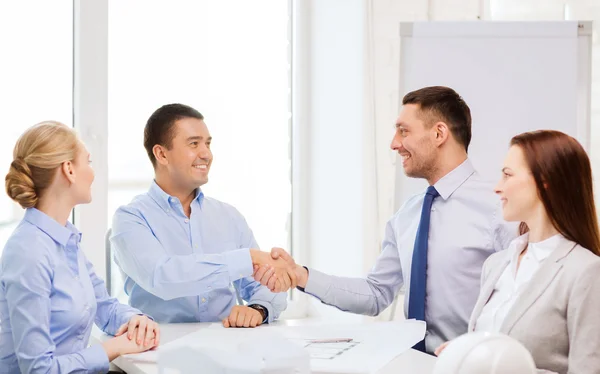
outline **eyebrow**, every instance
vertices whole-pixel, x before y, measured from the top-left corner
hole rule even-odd
[[[397,122],[395,125],[395,128],[404,127],[406,127],[406,124],[401,122]]]
[[[500,170],[503,172],[507,172],[505,171],[510,170],[508,171],[512,170],[508,167],[504,167]]]
[[[201,136],[190,136],[192,137],[188,137],[187,139],[188,143],[189,141],[198,140],[203,140],[203,137]],[[208,137],[207,140],[208,141],[212,141],[212,137]]]

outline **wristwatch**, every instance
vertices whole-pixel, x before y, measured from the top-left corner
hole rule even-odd
[[[260,311],[259,312],[263,318],[262,323],[266,323],[268,320],[268,310],[264,307],[262,305],[256,304],[252,304],[247,306],[249,307],[258,311]]]

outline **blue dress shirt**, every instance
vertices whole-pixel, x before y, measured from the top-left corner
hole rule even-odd
[[[442,343],[453,339],[467,332],[468,321],[479,294],[481,272],[484,261],[496,251],[504,250],[517,235],[517,224],[503,221],[500,199],[494,194],[493,184],[481,177],[468,159],[459,166],[439,180],[434,186],[440,195],[432,203],[430,222],[427,258],[425,316],[427,331],[425,338],[426,351],[432,352]],[[408,309],[413,251],[425,193],[421,193],[407,200],[395,215],[388,221],[382,246],[382,252],[374,266],[365,279],[333,276],[311,269],[305,290],[325,303],[347,311],[369,315],[377,315],[391,304],[402,286],[406,285],[406,296],[404,302],[405,316]]]
[[[70,222],[63,226],[36,208],[28,208],[24,218],[6,243],[0,262],[0,373],[72,373],[105,372],[109,369],[108,357],[100,345],[87,347],[93,322],[108,334],[114,334],[121,325],[140,312],[109,297],[104,283],[95,273],[91,264],[80,249],[81,234]]]
[[[204,196],[199,189],[191,205],[191,214],[188,219],[178,198],[168,195],[154,181],[148,192],[138,196],[128,205],[120,207],[114,215],[111,239],[116,263],[125,275],[125,289],[131,305],[153,316],[156,321],[165,323],[182,322],[211,322],[220,321],[228,316],[236,301],[236,289],[249,304],[257,304],[267,308],[269,322],[273,321],[287,306],[286,293],[274,294],[252,278],[253,269],[249,249],[258,247],[251,230],[240,213],[232,206]]]

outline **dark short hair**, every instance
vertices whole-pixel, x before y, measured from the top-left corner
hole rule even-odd
[[[189,106],[181,104],[168,104],[159,108],[151,115],[146,124],[144,131],[144,146],[151,161],[154,167],[156,167],[156,159],[153,153],[153,147],[158,144],[169,149],[172,145],[172,141],[175,136],[174,126],[177,120],[188,118],[195,118],[200,120],[204,119],[203,115],[195,109]]]
[[[411,104],[417,104],[426,117],[426,123],[431,124],[438,121],[442,121],[446,123],[455,139],[468,150],[471,139],[471,115],[469,107],[460,95],[451,88],[442,86],[432,86],[413,91],[405,95],[402,101],[402,105]]]

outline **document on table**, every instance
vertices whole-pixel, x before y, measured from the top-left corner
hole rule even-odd
[[[311,371],[321,373],[374,373],[381,369],[399,355],[410,349],[414,344],[423,339],[425,332],[425,323],[421,321],[409,320],[346,326],[342,325],[298,327],[278,327],[286,338],[296,341],[300,339],[309,340],[344,339],[348,338],[353,340],[346,342],[309,344],[305,346],[311,357]]]
[[[318,360],[322,359],[326,360],[330,360],[334,359],[360,344],[360,342],[354,340],[328,343],[316,342],[310,339],[288,339],[292,342],[294,342],[301,346],[309,353],[311,360]]]
[[[271,326],[267,325],[254,329],[226,329],[213,326],[190,334],[168,345],[169,350],[179,347],[220,349],[226,351],[237,351],[240,346],[247,346],[254,341],[263,341],[270,338],[277,339],[284,338],[304,348],[310,354],[310,368],[313,373],[374,373],[383,368],[397,356],[408,350],[416,343],[424,338],[425,332],[425,323],[421,321],[407,320],[356,325],[281,326],[275,325]]]

